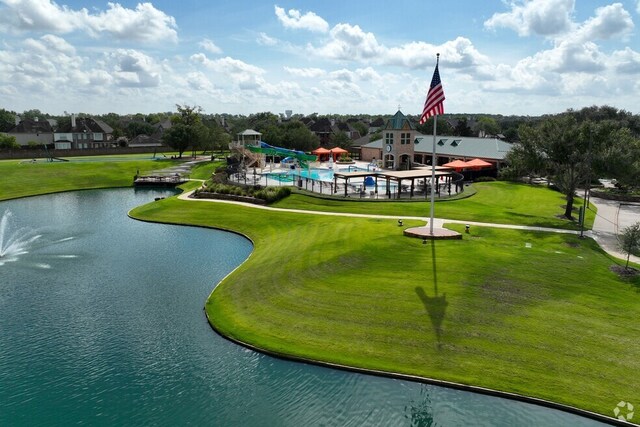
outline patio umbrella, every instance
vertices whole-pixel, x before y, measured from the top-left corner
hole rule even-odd
[[[468,167],[479,168],[484,168],[493,166],[493,164],[477,158],[474,159],[467,162],[466,163]]]
[[[330,150],[335,161],[335,159],[339,156],[337,155],[348,153],[348,151],[342,148],[338,147],[335,147]]]
[[[312,151],[312,154],[317,155],[319,160],[323,158],[325,155],[329,155],[331,153],[330,150],[327,149],[322,147],[320,147],[315,150]]]
[[[454,161],[447,163],[441,166],[455,169],[457,173],[458,172],[464,168],[469,167],[468,163],[465,162],[461,160],[454,160]]]

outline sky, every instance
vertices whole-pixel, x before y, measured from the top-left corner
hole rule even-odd
[[[439,53],[439,69],[446,98],[445,113],[528,115],[552,114],[593,105],[607,105],[640,114],[640,38],[636,22],[640,22],[640,0],[603,1],[587,0],[476,0],[320,1],[196,0],[137,2],[22,0],[0,0],[0,108],[20,112],[36,108],[47,113],[131,114],[176,111],[176,104],[202,107],[205,113],[251,114],[268,111],[279,114],[291,109],[294,114],[394,114],[399,108],[406,114],[420,114]]]

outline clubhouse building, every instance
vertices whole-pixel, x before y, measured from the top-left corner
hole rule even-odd
[[[417,132],[414,124],[399,110],[382,128],[382,138],[363,145],[360,149],[361,160],[369,162],[382,160],[381,164],[383,168],[393,170],[408,170],[420,166],[431,165],[433,141],[433,135],[424,135]],[[436,135],[436,166],[441,166],[456,160],[468,161],[474,159],[480,159],[492,164],[495,171],[499,169],[511,147],[510,143],[494,138],[443,136]]]

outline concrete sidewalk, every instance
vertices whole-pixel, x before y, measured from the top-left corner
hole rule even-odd
[[[584,231],[585,236],[593,239],[602,247],[604,251],[617,258],[626,260],[627,255],[618,248],[617,239],[617,233],[629,225],[640,221],[640,204],[633,204],[615,201],[611,201],[592,197],[589,201],[598,208],[593,230]],[[429,217],[376,215],[303,210],[278,208],[233,201],[214,199],[198,199],[190,198],[192,191],[178,195],[179,199],[185,200],[235,204],[258,209],[314,215],[341,216],[397,220],[401,219],[424,220],[428,225]],[[580,231],[553,228],[506,224],[490,223],[456,220],[440,218],[434,218],[434,227],[442,227],[446,223],[467,224],[476,226],[559,233],[580,235]],[[629,261],[640,264],[640,258],[632,255]]]
[[[609,200],[591,197],[589,202],[597,207],[598,212],[595,219],[593,229],[585,234],[595,240],[605,251],[613,256],[626,260],[627,254],[620,250],[618,244],[617,235],[625,228],[637,222],[640,222],[640,204]],[[632,255],[629,258],[631,262],[640,263],[640,257]]]

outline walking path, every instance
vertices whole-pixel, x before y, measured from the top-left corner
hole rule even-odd
[[[618,258],[626,259],[627,254],[622,252],[618,246],[617,235],[625,228],[635,223],[640,221],[640,204],[601,199],[592,197],[589,201],[596,206],[598,210],[592,230],[585,234],[592,238],[608,253]],[[632,255],[629,258],[631,262],[640,263],[640,257]]]
[[[617,242],[617,233],[624,228],[640,220],[640,204],[624,203],[595,198],[589,199],[598,209],[593,229],[584,232],[584,236],[592,238],[608,253],[616,258],[625,259],[627,255],[618,249]],[[233,204],[259,209],[282,212],[290,212],[313,215],[342,216],[362,218],[416,220],[428,222],[430,218],[411,216],[397,216],[318,211],[294,209],[286,209],[253,204],[235,201],[214,199],[198,199],[190,197],[193,191],[178,195],[180,200],[198,201]],[[466,224],[476,226],[524,230],[580,235],[580,231],[544,227],[465,221],[440,218],[434,218],[434,227],[442,228],[445,223]],[[640,264],[640,257],[631,255],[630,261]]]

